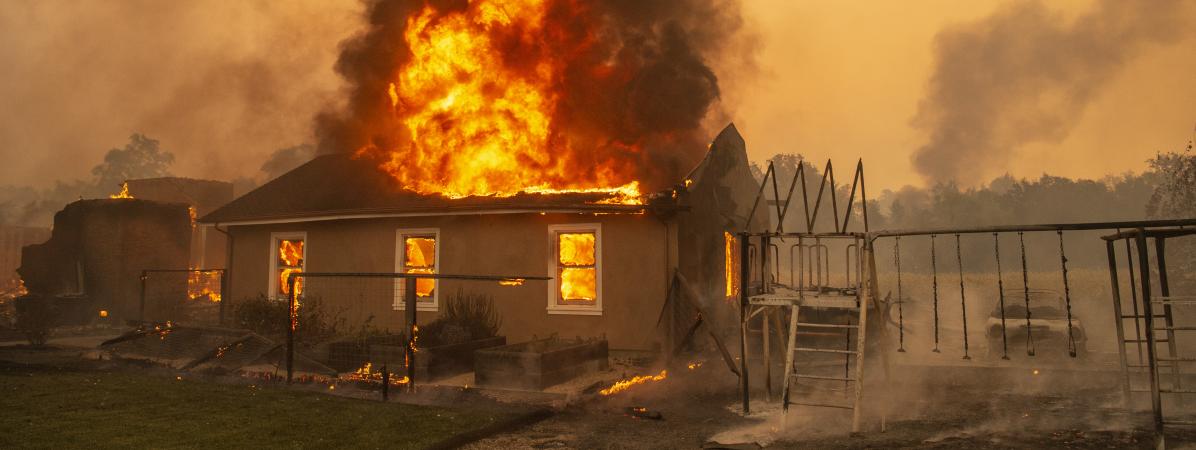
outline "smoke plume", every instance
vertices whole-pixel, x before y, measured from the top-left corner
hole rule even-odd
[[[0,60],[5,61],[0,82],[0,157],[4,158],[3,184],[48,186],[56,179],[69,180],[85,176],[110,147],[122,145],[131,133],[140,133],[160,141],[178,157],[171,171],[180,176],[228,179],[238,175],[251,175],[272,150],[313,140],[312,117],[341,85],[332,67],[337,53],[335,43],[347,37],[359,26],[359,3],[300,0],[290,2],[202,0],[167,2],[148,0],[94,1],[56,0],[12,0],[0,5]]]
[[[912,124],[928,133],[929,141],[912,156],[913,165],[927,181],[954,181],[968,184],[1006,166],[1019,146],[1039,142],[1059,142],[1067,136],[1086,108],[1117,73],[1146,46],[1177,41],[1186,25],[1180,12],[1189,6],[1177,0],[1153,1],[1098,0],[1090,11],[1071,20],[1048,9],[1043,1],[1020,2],[1002,8],[986,19],[941,31],[936,38],[936,67]]]
[[[564,67],[551,81],[556,105],[549,119],[549,147],[555,151],[551,161],[535,163],[583,178],[594,175],[599,164],[617,168],[652,189],[676,182],[700,157],[710,136],[702,127],[703,118],[717,109],[720,88],[711,62],[736,41],[741,22],[739,0],[685,0],[665,2],[547,0],[542,35],[530,43],[518,24],[490,31],[489,41],[502,44],[502,71],[533,73],[544,60]],[[381,150],[398,161],[413,161],[410,134],[386,94],[393,82],[401,99],[406,88],[394,76],[413,59],[404,37],[411,19],[423,11],[425,2],[381,0],[369,6],[367,31],[345,43],[336,67],[349,86],[345,101],[330,108],[316,120],[321,151]],[[431,0],[425,3],[439,13],[435,21],[476,6],[461,0]],[[421,161],[420,170],[448,172],[452,170],[441,160]]]

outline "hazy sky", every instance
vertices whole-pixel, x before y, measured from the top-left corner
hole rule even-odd
[[[339,94],[340,82],[332,70],[339,43],[359,29],[359,2],[292,1],[8,0],[0,4],[0,59],[0,158],[0,184],[45,184],[53,180],[85,177],[107,149],[123,145],[132,131],[149,134],[178,156],[174,171],[183,176],[222,178],[253,176],[272,150],[312,141],[310,117]],[[1012,2],[924,0],[903,2],[873,1],[744,0],[746,28],[757,37],[757,74],[744,75],[735,64],[715,68],[723,74],[724,103],[747,140],[754,161],[779,152],[801,153],[818,162],[832,156],[844,168],[863,156],[873,190],[923,182],[910,163],[912,153],[927,141],[926,132],[911,125],[934,71],[935,37],[946,28],[979,21]],[[1130,54],[1104,81],[1059,138],[1015,148],[1009,162],[981,168],[982,180],[1007,172],[1020,176],[1037,176],[1043,172],[1076,177],[1095,177],[1145,168],[1144,161],[1158,151],[1178,149],[1192,138],[1196,111],[1196,32],[1164,44],[1145,44]],[[1067,19],[1094,9],[1094,0],[1054,1],[1044,3]],[[1196,22],[1196,10],[1188,1],[1181,24]]]

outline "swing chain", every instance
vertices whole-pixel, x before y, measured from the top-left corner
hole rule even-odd
[[[1069,356],[1073,358],[1077,357],[1077,346],[1075,340],[1073,329],[1072,309],[1071,304],[1069,279],[1068,274],[1067,259],[1064,248],[1064,238],[1062,230],[1057,230],[1061,262],[1062,276],[1064,287],[1064,297],[1066,309],[1068,330]]]
[[[1026,315],[1026,340],[1027,356],[1035,356],[1035,351],[1032,331],[1030,297],[1028,283],[1028,271],[1024,236],[1024,232],[1018,232],[1021,258],[1023,285]]]
[[[939,313],[938,306],[939,302],[938,289],[936,252],[935,240],[937,235],[931,233],[931,252],[932,274],[933,307],[934,317],[934,348],[932,352],[939,353]]]
[[[963,271],[961,251],[960,234],[956,233],[955,235],[957,259],[961,304],[961,311],[963,330],[963,338],[964,354],[963,359],[970,360],[969,352],[968,329],[966,302],[966,296]]]
[[[900,250],[900,235],[894,240],[894,258],[897,275],[897,302],[899,317],[899,345],[898,352],[905,352],[904,345],[903,305],[904,301],[902,286],[902,276]]]
[[[1001,359],[1009,360],[1008,353],[1007,330],[1005,304],[1000,252],[999,233],[993,233],[994,243],[994,250],[998,280],[999,304],[1001,319],[1002,347],[1003,354]]]

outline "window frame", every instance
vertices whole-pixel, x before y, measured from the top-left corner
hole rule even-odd
[[[309,242],[306,231],[291,231],[289,232],[274,232],[270,233],[269,258],[268,286],[267,288],[268,298],[275,299],[284,299],[288,297],[282,295],[277,274],[279,270],[278,260],[279,242],[283,240],[303,240],[303,249],[301,257],[301,271],[306,273],[308,260],[306,255],[309,248]]]
[[[395,259],[395,273],[405,273],[405,238],[432,235],[435,242],[435,249],[433,269],[434,273],[440,273],[442,240],[439,228],[406,228],[396,230]],[[417,302],[417,311],[438,311],[440,288],[438,279],[434,279],[433,294],[430,302]],[[391,307],[395,311],[402,311],[406,310],[402,289],[406,278],[395,278],[394,299]]]
[[[548,284],[547,314],[588,315],[603,315],[602,252],[603,248],[601,223],[577,223],[575,224],[562,224],[550,225],[547,232],[548,248],[548,276],[552,278]],[[595,234],[595,288],[596,298],[593,305],[564,305],[558,304],[557,299],[560,294],[558,276],[559,262],[558,233],[589,232]]]

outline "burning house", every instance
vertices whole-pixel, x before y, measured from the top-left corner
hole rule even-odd
[[[486,274],[542,274],[553,279],[547,283],[527,282],[517,287],[444,280],[421,280],[416,288],[420,322],[436,320],[447,292],[463,289],[490,295],[502,320],[502,333],[515,342],[551,335],[592,337],[605,336],[614,349],[653,350],[663,341],[657,325],[674,272],[679,271],[715,304],[721,303],[728,288],[726,235],[741,231],[757,187],[748,167],[744,142],[732,125],[716,138],[705,158],[672,189],[642,196],[622,190],[523,192],[508,196],[420,194],[407,189],[369,159],[343,154],[323,155],[198,219],[227,232],[231,242],[227,302],[260,296],[279,298],[286,295],[286,276],[293,271],[336,272]],[[346,317],[373,317],[375,325],[395,330],[402,328],[404,304],[397,288],[393,297],[361,301],[312,292],[333,308],[347,308]]]

